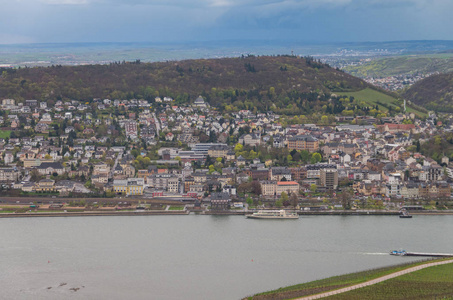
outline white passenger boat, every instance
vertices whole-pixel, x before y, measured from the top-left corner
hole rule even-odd
[[[288,212],[284,210],[261,210],[259,211],[254,213],[246,216],[247,218],[258,219],[298,219],[299,215],[295,212]]]

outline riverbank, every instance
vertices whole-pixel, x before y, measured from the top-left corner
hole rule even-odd
[[[453,268],[451,259],[438,259],[383,268],[339,276],[287,287],[254,295],[249,297],[243,298],[243,300],[267,300],[304,299],[317,299],[325,297],[332,297],[328,299],[370,299],[370,295],[373,295],[373,299],[408,299],[417,296],[418,299],[429,299],[447,296],[451,296],[451,291],[453,287]],[[443,282],[445,286],[437,285],[433,285],[433,282]],[[385,282],[377,286],[372,285],[379,282]],[[427,298],[419,298],[424,295]],[[413,281],[413,277],[418,278]],[[441,264],[441,266],[433,266]],[[418,272],[414,274],[410,273]]]
[[[187,215],[190,213],[187,211],[107,211],[105,212],[96,211],[92,212],[38,212],[16,213],[1,213],[0,218],[19,218],[42,217],[82,217],[91,216],[95,217],[104,216],[140,216],[163,215]]]
[[[59,211],[45,210],[21,212],[0,212],[0,218],[15,218],[38,217],[69,217],[92,216],[142,216],[165,215],[186,215],[193,213],[199,215],[207,215],[230,216],[251,214],[253,211],[236,211],[238,210],[224,211],[196,210],[115,210],[104,211],[100,210],[94,211],[65,211]],[[397,216],[401,214],[396,211],[343,211],[337,210],[339,211],[301,211],[297,213],[302,216]],[[453,211],[425,211],[423,212],[413,212],[412,215],[453,215]]]

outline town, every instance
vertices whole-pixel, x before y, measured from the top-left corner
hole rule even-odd
[[[192,104],[177,105],[171,97],[156,97],[154,101],[95,99],[91,102],[26,100],[23,104],[11,99],[2,99],[1,104],[0,169],[1,195],[8,198],[2,202],[16,202],[24,207],[22,211],[38,210],[43,196],[50,197],[50,207],[61,209],[81,205],[83,198],[100,198],[94,204],[94,208],[101,208],[101,203],[113,205],[117,209],[129,209],[136,198],[134,209],[151,209],[147,201],[155,199],[174,201],[177,208],[185,202],[203,211],[220,212],[257,208],[290,208],[305,211],[335,210],[354,211],[367,209],[397,211],[405,206],[436,210],[449,208],[453,175],[453,167],[447,155],[424,156],[419,150],[435,136],[438,144],[443,133],[453,131],[453,119],[431,113],[424,119],[417,118],[412,112],[377,118],[366,116],[323,116],[321,124],[301,122],[299,118],[278,115],[272,112],[262,113],[252,110],[243,110],[221,114],[200,96]],[[4,211],[17,211],[10,207]]]

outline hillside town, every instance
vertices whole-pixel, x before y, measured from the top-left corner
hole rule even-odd
[[[337,116],[326,124],[312,124],[301,122],[289,122],[288,116],[244,110],[222,115],[200,96],[190,105],[176,104],[171,97],[156,97],[151,104],[144,100],[124,100],[94,99],[90,102],[72,101],[45,102],[31,99],[19,104],[13,99],[1,100],[0,177],[2,195],[23,197],[32,196],[74,197],[187,199],[199,204],[208,203],[211,210],[230,210],[237,203],[246,203],[250,206],[297,207],[304,209],[356,209],[367,208],[396,209],[405,204],[441,207],[451,196],[453,165],[447,156],[433,158],[421,154],[420,147],[432,137],[453,131],[453,120],[447,119],[442,123],[434,113],[422,120],[409,113],[380,118],[345,116]]]
[[[422,73],[406,74],[392,76],[384,77],[366,77],[363,79],[367,82],[384,89],[391,91],[396,91],[401,90],[408,87],[421,80],[435,74],[439,74],[439,72],[426,73],[426,74]]]

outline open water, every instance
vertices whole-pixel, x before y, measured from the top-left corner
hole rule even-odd
[[[453,216],[415,216],[411,219],[400,219],[395,216],[303,216],[298,220],[258,220],[246,219],[242,216],[215,216],[188,215],[184,216],[134,216],[0,219],[0,298],[5,299],[238,299],[254,293],[337,275],[417,260],[416,258],[389,256],[388,251],[398,249],[419,252],[453,253]]]

